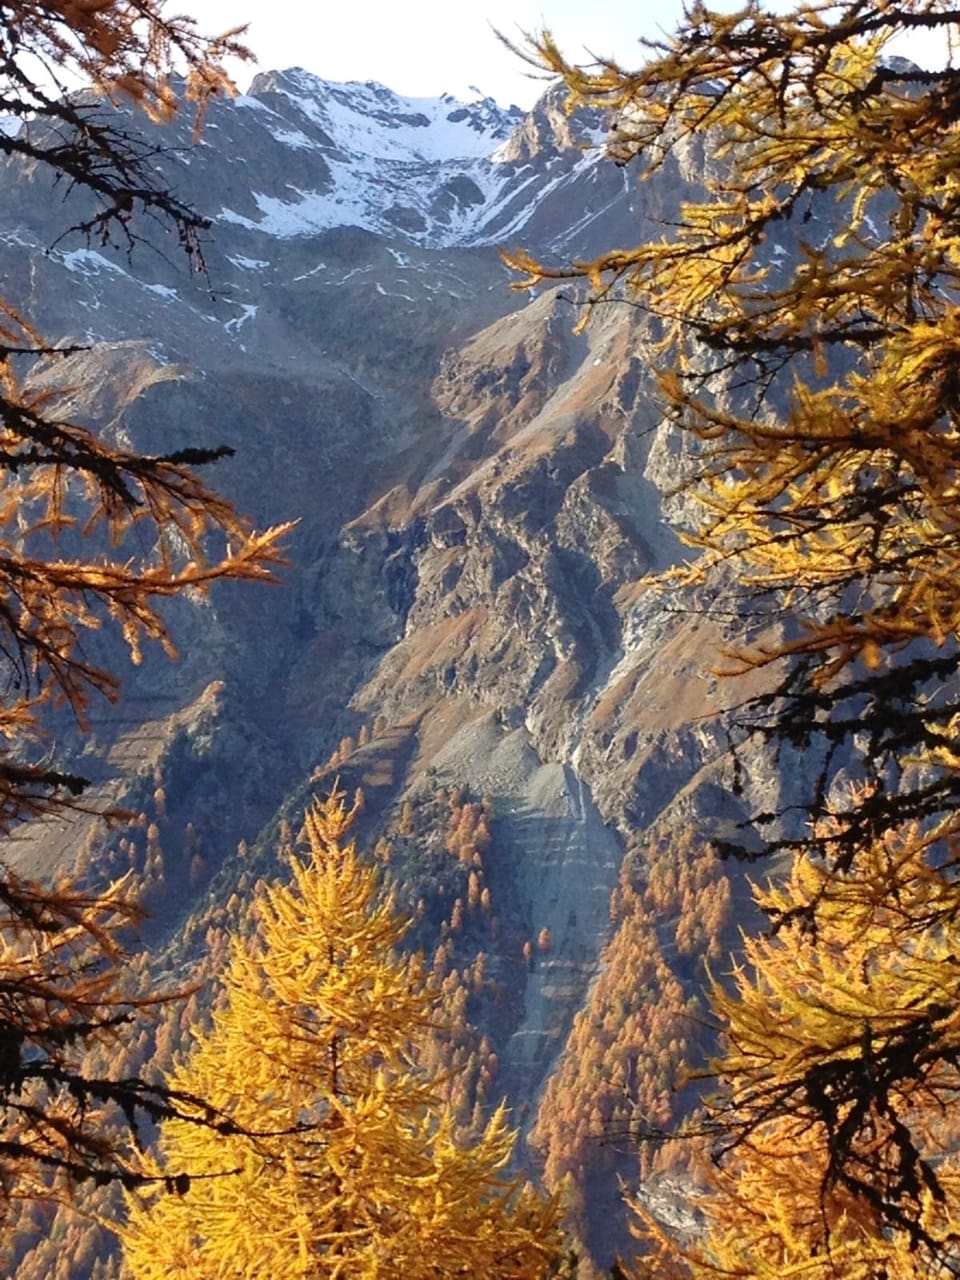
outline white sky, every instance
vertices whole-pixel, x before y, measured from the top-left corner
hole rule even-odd
[[[672,31],[682,12],[679,0],[504,0],[199,0],[168,0],[169,9],[192,13],[207,35],[246,22],[250,24],[246,40],[264,70],[301,66],[330,81],[376,80],[407,96],[434,97],[445,91],[460,97],[473,97],[471,85],[502,103],[530,106],[543,90],[544,83],[529,79],[529,70],[495,38],[491,25],[513,40],[521,30],[551,29],[567,56],[585,63],[588,54],[613,55],[624,65],[643,61],[637,38]],[[947,56],[942,32],[935,42],[899,49],[925,66],[943,65]],[[245,89],[254,71],[243,65],[234,71],[240,87]]]
[[[514,102],[527,108],[543,92],[544,84],[527,78],[529,70],[496,39],[491,24],[513,40],[521,30],[551,29],[567,53],[587,62],[586,48],[599,55],[615,54],[623,63],[639,62],[637,36],[657,33],[656,22],[665,20],[670,28],[681,10],[680,0],[663,0],[646,8],[637,0],[331,0],[169,0],[170,11],[181,9],[195,17],[207,35],[247,21],[250,25],[246,39],[264,70],[300,65],[328,80],[376,80],[405,95],[431,97],[446,91],[463,98],[471,85],[505,105]],[[252,73],[244,66],[234,73],[244,89]]]

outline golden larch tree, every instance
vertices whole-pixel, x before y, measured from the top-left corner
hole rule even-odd
[[[957,1097],[957,838],[960,833],[960,149],[959,15],[945,0],[836,0],[774,13],[753,0],[730,13],[691,4],[673,37],[644,43],[648,61],[634,71],[609,62],[582,69],[567,62],[548,33],[534,42],[535,57],[566,80],[572,108],[584,102],[610,110],[610,154],[648,175],[701,169],[702,191],[682,204],[677,220],[641,243],[571,265],[541,264],[522,251],[507,255],[523,281],[584,280],[584,324],[598,303],[636,306],[667,423],[683,434],[690,502],[685,538],[695,555],[665,580],[742,593],[745,621],[727,668],[758,673],[733,730],[802,752],[810,788],[788,792],[785,809],[753,815],[753,840],[720,842],[721,852],[790,853],[800,859],[787,890],[762,896],[776,935],[749,945],[734,997],[715,992],[731,1049],[718,1068],[730,1091],[714,1119],[731,1163],[705,1213],[712,1224],[702,1250],[652,1263],[646,1274],[842,1277],[934,1276],[956,1274],[956,1173],[947,1119]],[[895,55],[894,40],[917,30],[940,39],[942,65],[924,71]],[[840,785],[844,773],[865,780],[856,790]]]
[[[583,102],[610,111],[610,155],[646,176],[670,170],[676,182],[699,155],[703,195],[682,203],[676,223],[639,244],[572,265],[539,263],[522,250],[506,255],[527,285],[544,280],[584,279],[584,324],[598,303],[633,305],[643,317],[665,417],[684,433],[690,459],[691,527],[682,534],[698,554],[670,580],[725,583],[735,574],[748,598],[752,632],[741,637],[734,667],[769,668],[768,689],[742,710],[746,729],[790,742],[818,775],[806,800],[814,818],[826,815],[833,777],[851,754],[875,787],[867,803],[845,810],[838,855],[908,818],[960,811],[960,756],[957,752],[960,594],[960,70],[951,59],[959,32],[956,10],[941,0],[838,0],[774,13],[753,1],[724,14],[693,3],[672,38],[642,43],[649,61],[634,71],[607,62],[584,70],[565,61],[549,34],[537,41],[536,58],[566,79],[572,109]],[[946,66],[929,72],[889,55],[891,42],[913,30],[939,37]],[[816,827],[785,833],[776,813],[757,817],[768,849],[816,847]]]
[[[775,934],[744,940],[744,961],[735,969],[733,987],[714,984],[713,1005],[724,1026],[724,1051],[713,1067],[721,1085],[704,1128],[714,1137],[719,1164],[710,1194],[698,1201],[707,1223],[703,1241],[683,1248],[644,1214],[642,1236],[653,1254],[636,1266],[637,1276],[692,1277],[736,1276],[756,1280],[802,1275],[810,1280],[916,1280],[957,1274],[956,1242],[960,1233],[960,1161],[955,1113],[960,1094],[960,981],[953,937],[941,927],[943,906],[955,900],[952,868],[931,866],[931,839],[912,827],[878,842],[842,877],[819,862],[799,859],[785,885],[755,891],[758,906],[781,925]],[[814,929],[804,922],[812,901],[817,903]]]
[[[347,834],[353,817],[337,794],[308,813],[304,827],[309,858],[291,863],[291,883],[269,888],[259,903],[256,940],[235,943],[225,979],[226,1003],[168,1082],[175,1093],[201,1097],[237,1131],[223,1136],[188,1121],[172,1120],[162,1126],[157,1164],[145,1171],[158,1177],[157,1194],[130,1196],[128,1222],[121,1232],[127,1267],[136,1280],[284,1277],[482,1277],[530,1280],[549,1274],[558,1252],[556,1205],[507,1172],[514,1140],[501,1107],[478,1133],[460,1134],[451,1109],[438,1101],[439,1083],[417,1064],[417,1039],[445,1012],[397,947],[407,929]]]
[[[51,746],[51,715],[65,704],[82,724],[92,698],[119,696],[118,672],[92,662],[83,642],[93,631],[114,629],[137,662],[145,640],[174,651],[160,608],[166,598],[206,591],[218,579],[270,579],[279,558],[279,528],[261,534],[200,478],[198,468],[232,452],[228,447],[141,454],[70,418],[67,394],[37,391],[29,379],[35,366],[81,349],[42,336],[15,298],[0,298],[0,809],[0,836],[26,819],[83,805],[86,780],[68,771]],[[71,230],[97,243],[135,247],[145,225],[171,233],[196,264],[205,221],[158,179],[149,121],[169,121],[186,97],[198,122],[211,96],[231,88],[222,58],[245,53],[233,33],[207,39],[189,18],[167,12],[161,0],[15,0],[0,6],[0,115],[21,121],[19,130],[0,129],[0,154],[10,181],[24,168],[78,195],[79,221]],[[98,1182],[133,1178],[118,1118],[158,1117],[176,1110],[168,1096],[145,1082],[84,1073],[83,1053],[133,1021],[146,1001],[131,995],[119,939],[138,912],[128,899],[128,884],[94,897],[63,880],[55,886],[30,883],[0,859],[0,1201],[89,1178]]]
[[[836,1211],[867,1224],[865,1251],[913,1242],[937,1273],[953,1226],[945,1208],[945,1157],[914,1133],[951,1094],[958,1047],[948,1010],[956,1006],[956,837],[960,830],[960,264],[960,69],[955,66],[957,12],[941,0],[840,0],[771,13],[754,0],[729,14],[691,4],[674,36],[645,44],[649,59],[640,69],[572,67],[545,34],[535,55],[567,80],[572,106],[586,102],[609,109],[613,159],[677,177],[699,156],[701,191],[660,234],[574,265],[542,265],[522,251],[508,256],[525,280],[584,279],[584,324],[596,302],[632,304],[642,316],[666,422],[684,435],[689,474],[691,561],[666,579],[742,593],[745,622],[726,667],[754,670],[761,692],[739,708],[734,730],[803,752],[810,788],[787,791],[784,811],[754,814],[752,837],[719,843],[722,852],[790,852],[825,874],[786,906],[766,901],[784,938],[805,922],[804,957],[828,961],[828,902],[856,890],[877,904],[887,891],[881,846],[923,846],[896,888],[902,899],[927,893],[927,876],[938,876],[936,896],[901,922],[905,941],[870,989],[870,1012],[850,1010],[836,1023],[835,989],[812,975],[804,1026],[782,1036],[769,1020],[755,1049],[806,1073],[792,1080],[773,1074],[754,1095],[751,1071],[732,1068],[729,1122],[740,1137],[756,1096],[764,1118],[745,1125],[755,1148],[767,1142],[757,1176],[804,1176],[809,1195],[777,1200],[800,1251],[764,1260],[771,1273],[812,1254],[818,1195],[850,1199]],[[918,29],[942,37],[943,67],[924,71],[891,54],[891,40]],[[735,1044],[749,1009],[784,1016],[778,992],[761,983],[757,1005],[717,1003]],[[911,986],[917,957],[933,956],[943,1008]],[[817,1019],[852,1036],[840,1046],[815,1039]],[[843,772],[866,781],[856,792],[840,786]],[[786,1134],[807,1150],[791,1164]],[[860,944],[849,926],[845,961]],[[743,1201],[763,1206],[755,1187]]]

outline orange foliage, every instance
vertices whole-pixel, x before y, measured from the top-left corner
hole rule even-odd
[[[661,1132],[671,1129],[687,1102],[674,1088],[687,1060],[701,1055],[699,1003],[688,981],[704,956],[722,945],[723,931],[729,921],[729,883],[709,851],[684,843],[650,849],[646,883],[636,888],[627,863],[612,901],[614,932],[601,957],[600,968],[586,1007],[578,1012],[561,1059],[543,1094],[531,1140],[543,1157],[547,1186],[573,1185],[582,1200],[590,1180],[621,1168],[625,1153],[634,1149],[639,1128]],[[687,1164],[688,1150],[653,1140],[637,1147],[640,1176]]]

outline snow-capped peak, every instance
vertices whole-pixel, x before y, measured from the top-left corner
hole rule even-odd
[[[522,115],[518,108],[502,109],[490,98],[481,97],[466,103],[445,94],[438,98],[407,98],[376,82],[329,82],[299,68],[256,76],[248,95],[297,125],[307,139],[317,128],[325,135],[321,141],[349,157],[375,158],[388,161],[440,163],[477,158],[488,155],[507,138]]]
[[[564,112],[546,107],[527,115],[517,107],[504,108],[481,94],[465,102],[447,93],[434,98],[406,97],[376,82],[326,82],[301,68],[257,75],[247,95],[235,100],[231,139],[221,153],[232,157],[237,169],[219,188],[226,197],[216,219],[261,235],[286,239],[314,235],[333,227],[353,226],[427,247],[485,243],[515,231],[530,213],[533,193],[545,194],[595,164],[601,152],[594,138],[574,136]],[[245,164],[247,149],[258,154],[257,179],[249,182]],[[264,132],[276,145],[264,147]],[[262,252],[249,245],[253,258]]]

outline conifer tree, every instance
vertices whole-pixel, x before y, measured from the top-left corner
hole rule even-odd
[[[938,924],[944,904],[955,900],[952,870],[931,867],[930,842],[914,827],[876,843],[849,873],[840,876],[817,861],[798,860],[785,886],[754,891],[760,907],[783,925],[775,935],[746,939],[733,990],[714,984],[714,1008],[725,1025],[725,1050],[714,1068],[722,1086],[706,1128],[717,1140],[721,1166],[710,1195],[700,1201],[708,1225],[704,1241],[684,1249],[646,1217],[641,1235],[653,1253],[636,1267],[636,1275],[699,1279],[731,1275],[757,1280],[796,1275],[815,1280],[915,1280],[960,1274],[955,1245],[960,1234],[960,1132],[952,1114],[960,1091],[960,994],[954,938]],[[802,928],[805,906],[817,899],[816,930]]]
[[[93,697],[117,698],[118,673],[96,666],[82,650],[85,633],[114,625],[137,663],[145,640],[174,652],[157,602],[185,593],[206,591],[217,579],[268,579],[279,560],[279,529],[260,534],[200,477],[198,468],[233,453],[227,445],[148,455],[128,449],[71,420],[64,408],[70,394],[32,390],[28,374],[39,362],[84,349],[50,342],[34,327],[17,299],[0,297],[0,473],[4,481],[0,513],[0,666],[5,694],[0,702],[0,833],[39,813],[67,808],[84,789],[85,781],[51,764],[41,738],[52,705],[65,703],[81,722]],[[220,59],[244,51],[232,35],[212,40],[199,36],[191,19],[164,14],[162,0],[99,0],[95,3],[12,3],[0,7],[0,114],[20,118],[21,128],[0,134],[0,153],[14,173],[23,164],[85,196],[88,216],[70,230],[103,245],[117,241],[131,249],[140,240],[145,218],[175,235],[195,263],[199,262],[199,235],[209,223],[164,187],[155,165],[157,150],[118,106],[134,103],[152,120],[170,121],[181,103],[170,84],[176,69],[186,75],[183,95],[201,111],[212,95],[231,88]],[[88,92],[65,94],[58,76],[89,82]]]
[[[162,1126],[156,1176],[179,1178],[177,1195],[161,1189],[152,1199],[130,1197],[128,1223],[122,1231],[127,1267],[136,1280],[284,1277],[475,1277],[533,1280],[548,1273],[557,1254],[556,1206],[505,1172],[514,1143],[501,1107],[478,1133],[460,1135],[451,1109],[437,1101],[438,1082],[417,1066],[417,1040],[435,1019],[448,1016],[396,948],[407,930],[347,835],[353,815],[336,795],[306,815],[307,862],[292,861],[292,882],[270,888],[259,903],[257,939],[251,944],[235,943],[225,981],[227,1002],[168,1083],[175,1092],[201,1096],[239,1130],[226,1137],[175,1119]]]
[[[683,535],[697,556],[666,579],[720,588],[737,579],[746,602],[734,669],[760,671],[765,690],[740,708],[739,729],[800,750],[815,777],[808,795],[788,797],[805,821],[784,826],[784,811],[755,814],[751,854],[790,851],[800,859],[787,891],[761,897],[779,933],[746,948],[757,975],[739,972],[735,997],[714,993],[732,1047],[718,1068],[730,1091],[713,1119],[730,1164],[706,1210],[712,1226],[702,1249],[683,1252],[670,1245],[642,1274],[844,1277],[868,1280],[957,1274],[957,1180],[947,1119],[957,1095],[957,838],[960,833],[960,484],[960,79],[957,11],[940,0],[835,0],[774,14],[752,0],[730,14],[692,4],[673,38],[644,43],[649,61],[634,72],[606,62],[584,70],[566,62],[548,33],[535,43],[537,59],[565,77],[573,106],[586,102],[611,111],[610,151],[620,164],[640,163],[644,177],[700,156],[704,194],[683,204],[677,223],[638,245],[570,266],[538,263],[522,251],[507,256],[525,280],[584,280],[584,324],[600,302],[637,306],[654,359],[666,422],[684,433],[694,516]],[[926,72],[891,54],[890,42],[912,30],[939,38],[945,65]],[[856,791],[838,785],[841,769],[866,780]]]
[[[909,818],[951,812],[960,827],[959,583],[960,333],[960,67],[925,72],[886,54],[891,40],[915,30],[936,38],[946,60],[957,47],[957,12],[940,0],[837,0],[774,13],[753,0],[730,13],[717,13],[696,2],[670,40],[641,41],[649,60],[635,71],[608,62],[586,70],[567,63],[548,34],[537,43],[537,58],[566,79],[572,107],[584,102],[610,111],[610,152],[619,164],[637,164],[643,177],[702,156],[703,196],[683,203],[678,223],[642,242],[572,266],[539,263],[521,251],[507,258],[532,281],[579,278],[586,282],[584,324],[593,306],[618,300],[646,317],[664,412],[689,441],[698,527],[681,534],[700,554],[672,577],[690,583],[727,581],[734,572],[748,595],[751,632],[740,639],[736,666],[769,669],[768,690],[742,709],[742,727],[799,747],[818,776],[806,800],[814,820],[828,812],[833,777],[852,752],[861,775],[877,784],[867,802],[843,812],[845,830],[834,845],[840,856]],[[774,813],[755,817],[768,848],[815,848],[816,828],[783,832]]]
[[[91,700],[118,697],[118,672],[92,663],[83,641],[91,631],[114,628],[136,663],[146,640],[173,651],[161,611],[162,600],[205,590],[218,579],[268,579],[279,560],[278,530],[259,533],[200,477],[198,468],[232,452],[227,446],[150,455],[134,451],[69,417],[67,397],[30,388],[30,369],[81,349],[45,338],[15,298],[0,298],[0,793],[0,837],[28,818],[84,807],[85,781],[53,756],[49,731],[53,709],[66,706],[82,726]],[[175,77],[198,122],[210,97],[231,87],[222,63],[225,54],[245,55],[233,32],[212,40],[201,35],[191,19],[164,11],[163,0],[15,0],[0,7],[0,154],[9,172],[23,166],[78,195],[79,223],[70,230],[96,242],[134,248],[145,224],[168,231],[196,265],[205,219],[164,186],[155,163],[158,147],[148,139],[149,121],[169,121],[179,108]],[[120,885],[95,898],[65,881],[54,887],[31,882],[0,861],[0,1200],[39,1192],[48,1173],[56,1183],[134,1177],[108,1117],[123,1117],[134,1128],[144,1111],[153,1118],[176,1110],[171,1098],[142,1080],[85,1075],[83,1052],[125,1027],[154,996],[135,997],[123,975],[122,929],[139,915]],[[142,113],[135,126],[129,108]]]

